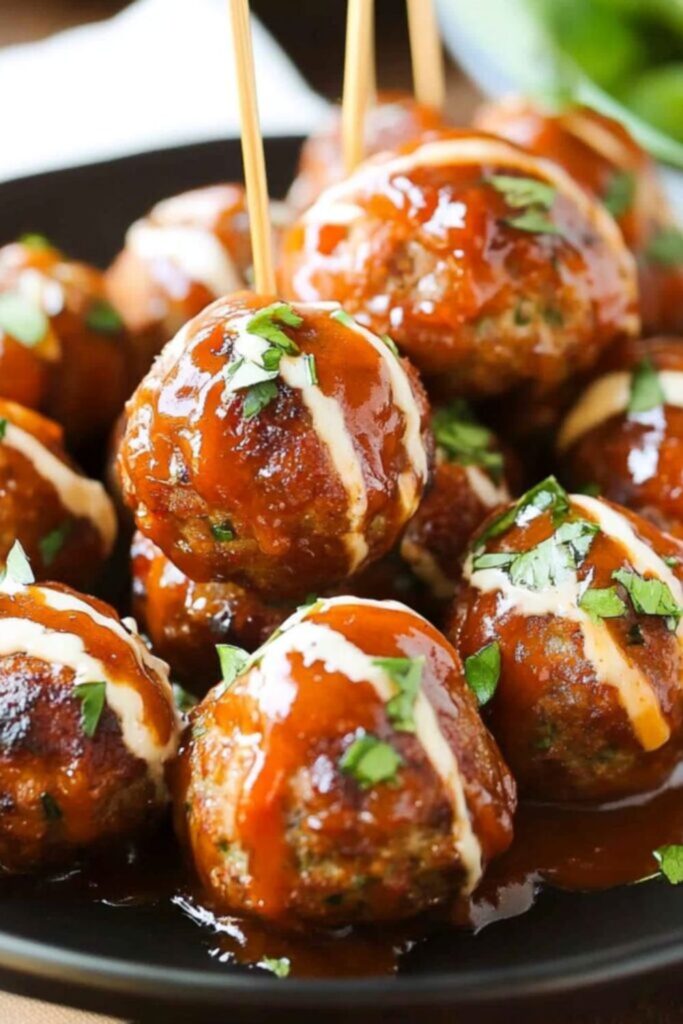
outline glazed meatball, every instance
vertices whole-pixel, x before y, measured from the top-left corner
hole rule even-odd
[[[459,575],[461,558],[473,534],[494,508],[509,501],[510,495],[505,478],[505,460],[494,434],[475,419],[469,407],[461,400],[455,400],[449,406],[436,410],[431,420],[436,443],[435,466],[432,482],[415,515],[408,525],[401,541],[401,555],[417,576],[430,588],[437,601],[452,598]]]
[[[638,332],[636,279],[633,261],[612,218],[558,167],[487,135],[454,131],[365,163],[348,180],[327,190],[285,236],[281,286],[286,296],[306,301],[336,299],[377,333],[389,332],[399,347],[440,391],[482,397],[531,383],[541,393],[594,363],[602,351],[618,337]]]
[[[126,337],[121,318],[106,298],[103,278],[98,270],[69,260],[39,236],[28,236],[25,241],[0,247],[0,395],[46,414],[63,425],[69,444],[80,447],[104,435],[121,409],[127,393],[126,374]]]
[[[188,319],[196,315],[216,298],[246,286],[252,259],[244,188],[237,184],[223,184],[196,189],[157,203],[146,216],[134,223],[127,232],[125,246],[106,274],[107,289],[112,300],[122,314],[131,334],[131,371],[134,387],[150,366],[153,359]]]
[[[176,568],[150,540],[137,531],[131,550],[133,586],[133,613],[157,654],[170,664],[173,675],[193,692],[202,695],[215,683],[219,670],[215,648],[217,644],[232,644],[253,652],[293,610],[292,604],[268,605],[252,592],[233,583],[196,583]]]
[[[101,484],[82,475],[70,461],[64,450],[62,429],[58,424],[14,403],[0,399],[0,561],[4,562],[15,540],[19,539],[30,560],[38,579],[54,579],[76,586],[86,586],[94,579],[104,560],[110,553],[116,537],[116,518],[112,503]]]
[[[469,678],[482,680],[486,687],[488,721],[524,795],[552,800],[605,801],[638,793],[660,786],[680,757],[683,716],[682,664],[683,546],[634,513],[598,498],[566,494],[551,477],[527,493],[519,502],[487,522],[475,538],[464,565],[462,582],[447,632],[460,649]]]
[[[676,338],[655,338],[617,346],[604,361],[602,371],[580,396],[561,427],[557,441],[564,479],[576,490],[593,489],[603,496],[633,509],[663,529],[683,538],[683,340]]]
[[[628,246],[637,255],[641,297],[641,312],[645,331],[649,333],[683,330],[683,260],[670,258],[671,239],[678,234],[658,177],[654,162],[622,124],[589,108],[574,105],[556,114],[540,111],[525,100],[510,98],[484,106],[475,120],[478,127],[510,140],[539,155],[556,161],[585,189],[604,204],[617,220]]]
[[[364,152],[367,157],[386,150],[393,150],[429,132],[444,127],[444,117],[432,107],[418,103],[412,95],[395,92],[387,92],[380,95],[374,105],[367,111],[364,128]],[[341,133],[341,112],[338,107],[331,113],[322,129],[312,135],[304,142],[301,152],[298,173],[289,191],[287,202],[294,211],[301,212],[313,203],[324,189],[345,177]]]
[[[358,571],[390,549],[418,505],[428,474],[429,441],[426,402],[415,374],[387,343],[360,326],[334,304],[292,306],[245,292],[217,301],[191,322],[170,342],[127,406],[128,421],[118,457],[124,495],[142,532],[157,544],[178,568],[195,581],[231,581],[278,600],[305,595]]]
[[[257,654],[232,684],[215,687],[193,713],[173,788],[178,831],[189,846],[196,870],[214,908],[220,912],[249,912],[292,925],[308,922],[325,925],[406,918],[476,886],[488,861],[510,843],[515,797],[514,783],[480,719],[456,652],[430,624],[402,605],[342,597],[318,602],[292,617]]]
[[[149,654],[144,644],[108,606],[58,584],[33,585],[30,570],[18,546],[10,554],[0,594],[0,866],[4,871],[23,872],[74,860],[82,850],[126,838],[147,827],[168,800],[163,770],[177,748],[179,727],[164,663]]]

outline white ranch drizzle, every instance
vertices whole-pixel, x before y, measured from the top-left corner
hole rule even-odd
[[[89,519],[99,532],[102,540],[104,554],[108,556],[113,546],[117,529],[114,507],[102,484],[82,475],[63,462],[30,433],[7,420],[4,436],[1,443],[18,451],[31,462],[39,475],[53,486],[63,506],[73,517]]]
[[[637,738],[644,750],[655,750],[669,739],[670,729],[662,712],[656,693],[643,673],[629,661],[602,621],[595,622],[577,605],[590,581],[580,582],[575,574],[559,585],[536,591],[514,585],[505,570],[494,568],[473,571],[473,553],[469,553],[464,565],[463,576],[474,587],[483,592],[499,592],[498,613],[505,614],[510,611],[525,616],[555,615],[576,623],[582,631],[585,657],[592,664],[597,680],[616,688],[619,701],[631,722]],[[626,519],[607,504],[582,495],[571,495],[571,502],[598,523],[604,533],[622,544],[633,569],[642,575],[655,576],[667,584],[677,602],[683,605],[683,592],[679,582],[660,557],[637,537]],[[680,642],[681,628],[679,623],[677,634]]]
[[[631,374],[626,371],[615,371],[598,378],[587,387],[567,416],[558,434],[557,447],[560,452],[565,451],[570,447],[582,436],[611,417],[622,414],[627,410],[630,398]],[[683,408],[683,371],[661,370],[657,374],[660,385],[664,394],[666,405]]]
[[[482,504],[487,508],[493,508],[510,500],[510,496],[507,486],[503,483],[496,485],[485,471],[475,465],[463,467],[467,476],[471,489]]]
[[[157,225],[141,219],[130,226],[126,236],[126,246],[142,260],[151,261],[165,259],[179,267],[190,280],[201,283],[216,297],[235,291],[245,285],[229,255],[217,237],[209,231],[200,227]]]
[[[288,655],[293,652],[301,653],[306,668],[320,661],[328,673],[341,672],[352,682],[366,682],[371,684],[380,700],[385,703],[395,695],[396,687],[387,672],[374,664],[372,658],[338,632],[323,624],[304,621],[309,609],[304,609],[283,624],[283,633],[265,647],[257,671],[261,689],[277,684],[280,692],[274,698],[279,706],[285,695],[280,682],[288,677],[290,670]],[[473,828],[458,764],[452,749],[441,731],[436,713],[421,689],[415,701],[413,714],[417,738],[436,773],[441,779],[453,809],[453,828],[454,844],[467,874],[467,893],[472,891],[482,875],[482,856],[481,847]],[[319,610],[338,604],[361,604],[401,610],[413,615],[411,610],[397,602],[384,602],[346,597],[338,597],[323,602]]]

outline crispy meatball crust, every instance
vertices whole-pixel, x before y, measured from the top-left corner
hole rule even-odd
[[[683,714],[681,629],[662,615],[639,613],[621,582],[612,575],[620,569],[667,582],[673,599],[681,605],[682,545],[631,512],[598,499],[572,495],[568,514],[558,516],[557,510],[523,512],[509,529],[478,547],[475,539],[446,630],[465,660],[495,641],[500,646],[501,670],[497,688],[485,715],[523,794],[550,800],[605,801],[645,791],[661,784],[680,757]],[[564,524],[587,521],[600,527],[577,571],[556,583],[536,580],[536,587],[512,584],[504,569],[477,569],[476,557],[505,552],[528,552],[555,534],[561,519]],[[624,610],[612,617],[594,617],[577,605],[583,593],[614,587]],[[671,569],[664,559],[675,559]]]
[[[223,911],[247,911],[293,925],[309,922],[324,925],[408,917],[474,885],[489,859],[508,845],[515,802],[514,783],[479,717],[455,651],[432,626],[400,604],[341,598],[323,601],[286,624],[283,633],[264,648],[259,665],[245,672],[230,688],[216,687],[195,711],[176,772],[174,791],[177,827],[190,849],[197,872],[213,905]],[[415,733],[394,726],[383,697],[372,681],[374,657],[425,658],[420,690],[415,702]],[[340,760],[359,739],[369,735],[390,746],[402,760],[393,776],[363,786],[355,775],[340,768]],[[446,762],[455,765],[448,785],[435,768],[435,744],[446,744]],[[436,731],[425,741],[424,717],[436,722]],[[464,802],[459,806],[452,795],[460,784]],[[351,678],[341,665],[348,658]]]
[[[335,298],[380,334],[388,333],[441,393],[465,394],[472,397],[496,394],[529,383],[542,392],[594,364],[603,350],[618,337],[638,332],[637,295],[634,263],[612,218],[559,168],[501,140],[481,134],[450,131],[363,164],[348,180],[328,190],[284,236],[281,287],[286,296],[307,301]],[[527,201],[509,188],[509,178],[532,179],[532,198]],[[534,183],[540,184],[545,210],[539,211]]]
[[[46,414],[63,426],[70,445],[80,447],[104,435],[121,409],[127,393],[126,366],[126,333],[119,317],[106,300],[103,275],[92,267],[68,260],[57,250],[47,244],[15,243],[0,248],[0,294],[19,294],[47,317],[48,328],[36,344],[26,344],[0,328],[0,395]]]
[[[128,404],[128,422],[119,453],[119,467],[125,499],[134,511],[139,528],[192,580],[232,581],[278,599],[303,596],[356,572],[389,550],[418,504],[428,473],[430,443],[426,399],[414,372],[380,340],[328,306],[296,306],[303,322],[288,332],[299,350],[296,356],[283,356],[269,403],[250,418],[247,411],[248,390],[230,391],[228,369],[245,365],[241,347],[260,340],[247,330],[255,314],[272,306],[272,301],[245,292],[216,302],[187,325],[163,353]],[[300,377],[309,358],[315,359],[315,384]]]

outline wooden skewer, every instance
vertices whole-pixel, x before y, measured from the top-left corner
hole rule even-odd
[[[239,100],[241,127],[241,141],[253,258],[255,291],[263,295],[275,294],[276,290],[268,190],[263,145],[258,108],[248,0],[230,0],[230,7],[237,88]]]
[[[363,157],[364,145],[364,122],[370,84],[370,57],[372,42],[372,19],[373,11],[371,0],[348,0],[342,112],[342,146],[345,166],[347,173],[351,173]]]
[[[417,101],[442,111],[445,101],[445,79],[443,53],[438,25],[433,0],[407,0],[407,7],[414,89]]]

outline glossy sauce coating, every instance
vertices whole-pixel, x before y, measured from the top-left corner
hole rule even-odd
[[[106,299],[103,278],[99,271],[84,264],[68,260],[57,250],[42,242],[37,244],[14,243],[0,248],[0,294],[17,293],[45,314],[48,324],[44,336],[35,343],[25,344],[0,328],[0,393],[3,397],[45,413],[63,425],[69,444],[81,446],[104,434],[122,407],[126,394],[126,334],[118,317],[107,308],[104,316],[100,315]]]
[[[623,612],[613,617],[593,617],[578,604],[586,590],[615,587],[614,571],[620,569],[665,582],[677,604],[681,606],[681,545],[629,511],[601,501],[574,495],[565,522],[587,521],[600,525],[580,566],[559,583],[545,583],[534,589],[510,583],[505,570],[476,568],[476,548],[465,563],[463,583],[455,602],[447,632],[465,659],[493,641],[499,644],[501,660],[500,681],[485,714],[523,794],[551,800],[609,800],[655,788],[663,782],[680,757],[683,716],[683,680],[680,626],[671,626],[663,615],[637,613],[621,583],[616,590],[624,603]],[[550,511],[530,515],[486,543],[485,552],[528,552],[555,534],[557,527]],[[670,568],[663,558],[675,559]]]
[[[134,510],[139,528],[184,572],[196,581],[227,580],[252,587],[279,600],[308,594],[340,579],[388,551],[417,505],[427,478],[429,447],[425,400],[416,376],[382,341],[352,324],[334,319],[335,307],[296,307],[303,324],[289,330],[300,355],[283,357],[274,399],[253,418],[244,418],[244,391],[229,392],[225,371],[238,354],[234,347],[254,342],[247,328],[254,314],[274,302],[245,292],[216,302],[195,319],[171,342],[128,404],[128,422],[118,458],[125,499]],[[301,379],[304,355],[315,358],[317,385]],[[216,528],[230,528],[235,539],[217,539]]]
[[[557,167],[484,134],[450,131],[364,164],[348,180],[328,190],[284,237],[281,283],[285,295],[308,301],[334,298],[379,333],[388,333],[428,377],[435,377],[439,388],[471,397],[498,393],[528,382],[543,391],[593,364],[609,343],[638,329],[635,268],[614,221]],[[508,222],[521,212],[490,179],[501,174],[551,186],[541,230],[516,227]]]
[[[515,786],[478,716],[455,652],[433,627],[401,605],[341,598],[317,605],[264,649],[261,665],[249,670],[226,692],[217,687],[193,713],[192,736],[186,737],[175,785],[176,819],[212,905],[221,910],[244,910],[291,924],[308,919],[324,923],[402,918],[439,903],[480,874],[478,860],[470,877],[469,854],[485,863],[510,842]],[[415,733],[395,730],[371,677],[379,671],[367,656],[426,658],[415,714],[434,718],[438,735],[426,744],[419,724]],[[367,732],[391,744],[403,759],[395,783],[379,782],[365,789],[338,767],[339,759],[355,739]],[[432,743],[445,742],[454,757],[465,806],[452,803],[454,790],[436,773]],[[340,666],[345,657],[349,674]]]
[[[164,665],[148,655],[140,639],[126,632],[111,607],[58,585],[6,587],[0,593],[0,700],[3,724],[0,730],[0,863],[5,870],[23,871],[54,862],[69,861],[82,848],[144,829],[165,801],[162,768],[176,750],[178,724]],[[87,726],[83,701],[74,687],[88,683],[100,684],[106,679],[106,695],[99,716]]]
[[[680,375],[680,403],[683,403],[683,343],[681,339],[660,337],[617,346],[603,362],[602,371],[578,398],[559,433],[558,441],[563,477],[571,487],[578,490],[593,484],[604,497],[633,509],[664,530],[683,538],[683,407],[665,398],[665,404],[631,415],[627,408],[635,368],[647,359],[656,370],[663,371],[660,385],[675,388]],[[594,413],[596,422],[584,419]]]

